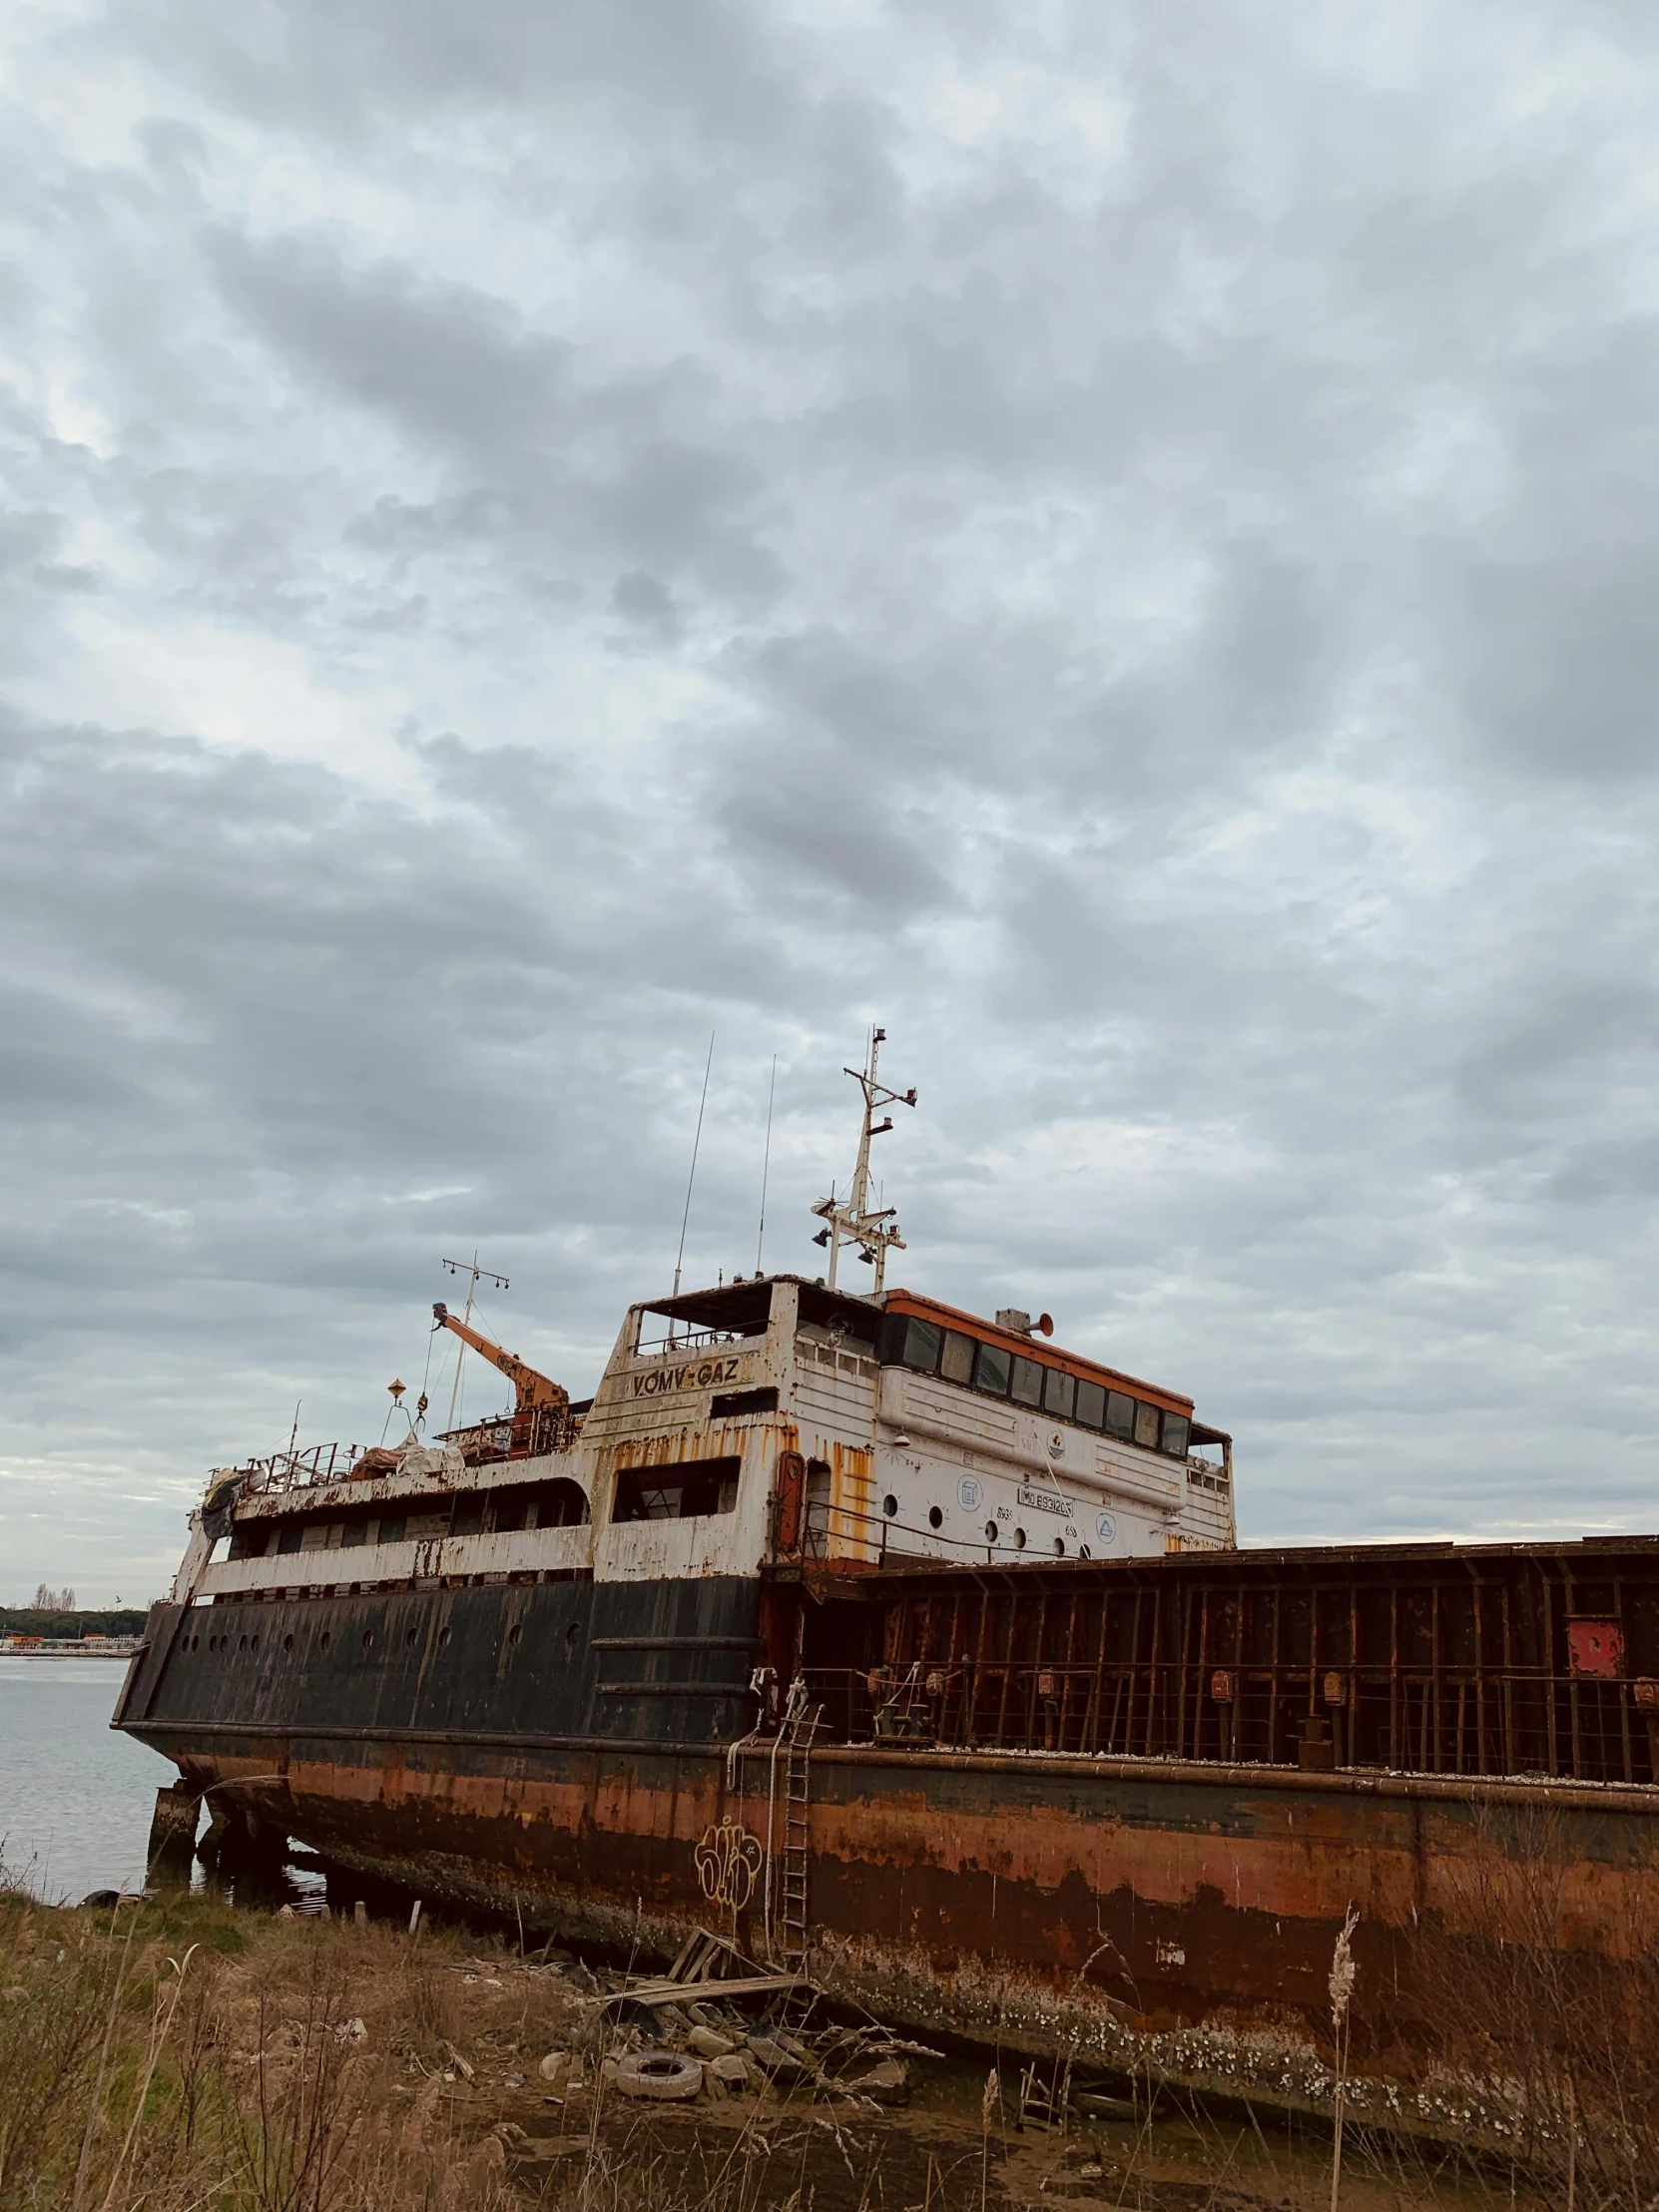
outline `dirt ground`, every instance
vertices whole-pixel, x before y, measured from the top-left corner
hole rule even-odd
[[[803,2013],[797,1999],[728,1997],[706,1984],[660,2009],[641,2004],[603,1962],[522,1952],[513,1937],[320,1911],[253,1911],[198,1891],[91,1910],[52,1909],[0,1886],[0,2212],[78,2201],[121,2212],[1326,2212],[1331,2202],[1330,2134],[1192,2107],[1161,2091],[1156,2103],[1056,2098],[1043,2121],[1038,2082],[1011,2056],[895,2050],[880,2026]],[[1343,2165],[1344,2212],[1533,2212],[1503,2178],[1375,2158],[1356,2136]],[[734,2086],[717,2090],[711,2066],[696,2101],[666,2104],[625,2095],[614,2069],[631,2051],[696,2050],[698,2035],[723,2037]],[[857,2084],[883,2060],[897,2072],[871,2094]]]
[[[580,2089],[544,2088],[526,2035],[524,1984],[542,1977],[512,1958],[475,1957],[451,1976],[476,2064],[473,2081],[447,2083],[458,2128],[502,2140],[508,2176],[518,2191],[543,2197],[741,2205],[748,2212],[944,2212],[945,2207],[1052,2207],[1057,2212],[1327,2212],[1331,2199],[1330,2137],[1175,2109],[1132,2117],[1068,2117],[1064,2125],[1017,2124],[1019,2061],[1000,2070],[987,2116],[985,2062],[953,2055],[909,2059],[909,2100],[895,2109],[807,2087],[676,2104],[640,2103],[604,2083],[589,2064]],[[1414,2159],[1381,2165],[1373,2147],[1356,2137],[1346,2155],[1341,2202],[1348,2212],[1401,2212],[1430,2205],[1444,2212],[1489,2212],[1494,2205],[1526,2205],[1501,2176],[1463,2177]],[[581,2014],[566,2015],[573,2040]]]

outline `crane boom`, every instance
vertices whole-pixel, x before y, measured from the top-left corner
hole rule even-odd
[[[435,1325],[449,1330],[488,1361],[511,1382],[515,1389],[517,1410],[521,1412],[534,1408],[562,1408],[569,1404],[568,1391],[449,1313],[445,1304],[433,1303]]]

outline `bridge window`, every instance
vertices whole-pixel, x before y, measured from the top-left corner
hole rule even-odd
[[[944,1380],[966,1385],[972,1383],[974,1358],[976,1347],[972,1338],[958,1332],[946,1332],[939,1371]]]
[[[1108,1395],[1105,1425],[1109,1432],[1127,1440],[1133,1436],[1135,1423],[1135,1401],[1127,1393],[1113,1390]]]
[[[1162,1449],[1166,1454],[1176,1457],[1186,1457],[1190,1423],[1188,1417],[1165,1411],[1163,1418]]]
[[[717,1458],[619,1470],[612,1519],[618,1523],[698,1517],[735,1510],[742,1459],[734,1455]]]
[[[1144,1401],[1135,1401],[1134,1439],[1137,1444],[1149,1448],[1156,1449],[1159,1441],[1160,1408]]]
[[[1077,1385],[1075,1418],[1081,1425],[1097,1430],[1104,1425],[1107,1393],[1102,1385],[1080,1378]]]
[[[1004,1348],[981,1342],[978,1346],[974,1377],[974,1387],[987,1394],[1006,1396],[1009,1388],[1011,1356]]]
[[[1015,1401],[1034,1407],[1040,1403],[1043,1380],[1043,1369],[1037,1362],[1016,1355],[1012,1364],[1010,1394]]]
[[[1065,1371],[1054,1368],[1044,1369],[1044,1409],[1056,1417],[1069,1420],[1073,1415],[1076,1386],[1075,1379]]]
[[[931,1374],[937,1371],[944,1333],[940,1327],[911,1316],[907,1323],[899,1356],[903,1365],[918,1372]]]

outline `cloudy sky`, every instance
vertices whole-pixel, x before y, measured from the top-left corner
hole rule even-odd
[[[806,1206],[851,1163],[854,1060],[870,1020],[922,1102],[879,1156],[909,1242],[896,1276],[969,1308],[1048,1307],[1064,1342],[1184,1389],[1235,1435],[1247,1540],[1659,1527],[1655,828],[1659,828],[1659,32],[1635,0],[0,0],[0,748],[6,1266],[0,1375],[0,1600],[48,1581],[139,1601],[163,1588],[209,1465],[287,1438],[377,1437],[392,1374],[421,1379],[442,1257],[473,1252],[512,1279],[489,1321],[585,1394],[627,1304],[671,1277],[705,1052],[716,1049],[687,1276],[753,1267],[769,1063],[779,1061],[767,1262],[817,1272]]]

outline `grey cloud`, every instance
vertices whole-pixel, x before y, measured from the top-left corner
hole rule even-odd
[[[1,294],[4,638],[5,1191],[15,1275],[0,1292],[14,1546],[25,1576],[95,1585],[118,1545],[161,1580],[202,1468],[291,1419],[362,1437],[388,1375],[420,1359],[437,1255],[481,1243],[514,1280],[502,1327],[587,1382],[624,1305],[671,1268],[704,1048],[717,1031],[715,1090],[688,1258],[695,1274],[751,1262],[766,1070],[781,1053],[773,1263],[808,1260],[806,1203],[845,1171],[852,1117],[839,1069],[873,1018],[923,1105],[882,1159],[917,1283],[966,1306],[1050,1305],[1070,1341],[1183,1385],[1240,1435],[1246,1531],[1283,1536],[1652,1519],[1650,1008],[1659,770],[1646,736],[1654,483],[1647,75],[1602,75],[1619,10],[1442,11],[1430,39],[1344,40],[1295,9],[913,9],[882,18],[658,0],[639,7],[143,0],[96,23],[30,26],[0,130],[18,218]],[[52,1551],[54,1483],[84,1517]],[[42,89],[74,85],[85,132]]]
[[[350,273],[319,243],[280,239],[257,246],[246,238],[221,233],[206,241],[210,266],[226,299],[277,350],[350,399],[390,412],[409,433],[495,460],[543,443],[567,398],[569,349],[549,337],[523,330],[503,303],[467,287],[422,285],[408,269],[384,262]]]

